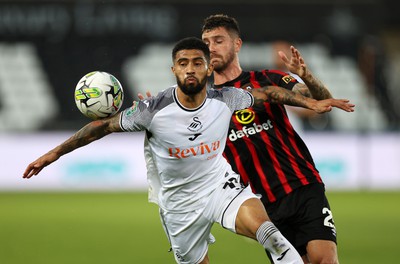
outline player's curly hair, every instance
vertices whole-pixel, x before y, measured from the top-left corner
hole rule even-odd
[[[219,27],[225,28],[228,32],[232,33],[240,37],[240,31],[239,24],[236,19],[227,15],[223,14],[216,14],[208,17],[204,19],[203,25],[202,28],[202,33],[215,29]]]
[[[182,50],[191,50],[191,49],[195,50],[199,50],[203,52],[208,63],[209,61],[210,63],[210,52],[208,47],[201,39],[194,37],[187,37],[177,42],[174,47],[172,53],[172,57],[173,61],[175,61],[177,52],[181,51]]]

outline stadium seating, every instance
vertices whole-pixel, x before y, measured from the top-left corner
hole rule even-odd
[[[295,46],[300,50],[308,65],[315,75],[323,81],[331,91],[335,98],[345,98],[349,99],[356,104],[356,111],[350,114],[336,109],[329,113],[332,121],[332,129],[340,131],[352,131],[359,130],[380,131],[386,128],[386,119],[379,107],[376,98],[370,96],[365,87],[365,82],[354,60],[349,57],[341,56],[331,56],[326,48],[322,45],[310,43]],[[168,70],[172,64],[170,52],[173,45],[165,44],[149,44],[143,48],[137,57],[133,57],[125,63],[123,69],[129,83],[128,87],[136,87],[132,94],[143,93],[149,90],[153,95],[175,82],[172,73]],[[268,56],[272,51],[271,43],[262,43],[260,44],[250,43],[244,44],[240,54],[240,58],[243,69],[252,69],[271,68],[272,62],[272,56]]]
[[[0,44],[0,98],[1,102],[0,117],[0,131],[28,131],[37,129],[44,123],[56,115],[58,111],[58,106],[57,102],[53,97],[53,89],[48,82],[46,74],[41,66],[34,47],[32,44],[22,43],[16,44]]]

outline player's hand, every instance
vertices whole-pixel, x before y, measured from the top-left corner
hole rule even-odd
[[[290,47],[291,51],[291,58],[289,59],[283,51],[279,51],[278,54],[286,66],[289,71],[297,75],[301,78],[303,78],[308,73],[308,69],[306,64],[303,58],[298,50],[293,46]]]
[[[139,100],[142,100],[146,98],[142,95],[144,94],[138,93],[138,96]],[[147,98],[152,97],[151,93],[148,91],[146,91],[146,96],[149,97]]]
[[[24,173],[23,174],[23,178],[29,179],[30,178],[33,176],[37,175],[42,169],[55,161],[60,157],[53,152],[48,152],[48,153],[42,156],[33,162],[28,165]]]
[[[354,109],[355,105],[351,103],[350,104],[348,99],[339,99],[329,98],[331,99],[319,100],[320,101],[315,100],[312,107],[311,106],[311,110],[313,110],[317,113],[321,114],[326,112],[330,112],[334,106],[335,107],[341,109],[347,112],[354,112]]]
[[[138,93],[138,96],[139,100],[144,100],[145,98],[145,97],[142,93]],[[146,95],[148,99],[149,98],[152,97],[151,93],[148,91],[146,91]],[[133,101],[132,103],[132,107],[134,107],[137,103],[137,101]]]

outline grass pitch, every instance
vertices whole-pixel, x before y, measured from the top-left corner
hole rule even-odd
[[[168,252],[169,244],[160,223],[157,206],[147,203],[147,193],[7,193],[0,193],[0,264],[90,264],[175,263],[172,253]],[[327,192],[338,231],[338,246],[340,262],[346,264],[398,263],[397,257],[400,214],[398,203],[400,199],[400,192]],[[260,245],[246,238],[235,235],[215,224],[213,232],[217,239],[216,244],[210,246],[209,251],[211,263],[220,264],[247,263],[269,263]]]

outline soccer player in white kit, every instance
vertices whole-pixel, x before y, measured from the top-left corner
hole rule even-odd
[[[63,155],[114,132],[135,131],[147,131],[148,147],[155,162],[153,171],[157,173],[149,180],[154,197],[160,208],[160,215],[177,263],[209,263],[208,253],[208,244],[214,241],[209,230],[216,221],[223,227],[236,233],[256,240],[271,253],[276,263],[303,263],[301,257],[270,221],[264,208],[260,201],[252,192],[250,188],[242,185],[238,175],[234,172],[222,155],[225,145],[230,119],[234,111],[250,107],[256,98],[266,100],[262,88],[250,92],[235,88],[228,88],[220,90],[207,89],[207,79],[212,73],[209,50],[202,40],[195,38],[186,38],[177,43],[173,50],[173,70],[178,84],[165,90],[154,97],[142,100],[117,115],[104,119],[93,121],[85,126],[64,142],[28,165],[22,178],[30,178]],[[329,111],[331,106],[318,102],[312,102],[312,108],[322,107]]]

